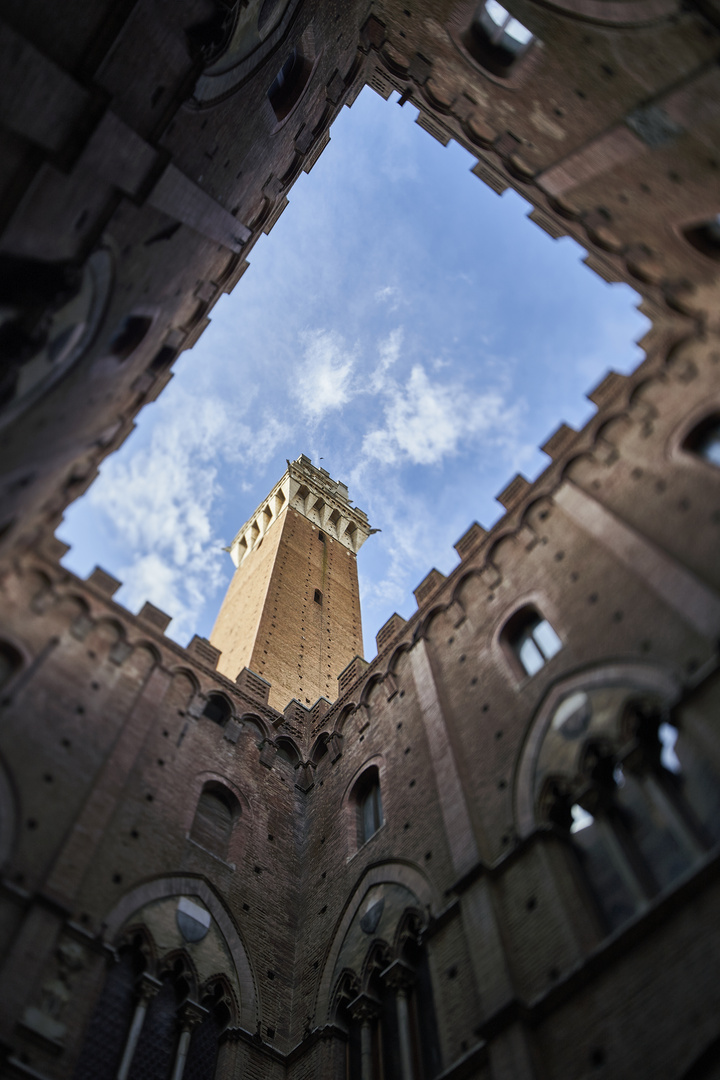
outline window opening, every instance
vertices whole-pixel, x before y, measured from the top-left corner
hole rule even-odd
[[[720,261],[720,214],[708,221],[688,227],[684,231],[683,235],[690,244],[703,255],[716,261]]]
[[[222,859],[226,858],[235,820],[240,814],[240,807],[234,795],[221,784],[212,782],[204,786],[199,798],[190,836],[195,842]]]
[[[485,0],[476,9],[468,32],[465,36],[465,45],[476,60],[493,73],[502,77],[507,76],[514,62],[527,51],[534,39],[532,32],[515,18],[496,0]]]
[[[361,777],[357,787],[358,835],[359,845],[363,844],[377,832],[383,823],[383,812],[378,772],[376,768],[372,768]]]
[[[210,695],[207,700],[202,715],[214,722],[222,726],[230,719],[231,713],[231,708],[225,698],[219,695]]]
[[[549,622],[531,609],[527,609],[512,618],[505,632],[507,642],[527,675],[531,676],[538,672],[562,647],[562,642]]]
[[[322,531],[318,533],[318,538],[320,542],[325,543],[325,535]]]
[[[320,590],[316,589],[314,591],[314,602],[321,605],[322,603],[322,594]]]
[[[296,46],[289,55],[275,78],[268,91],[267,96],[278,121],[283,120],[290,112],[299,99],[309,78],[312,67],[311,62],[302,55]]]
[[[720,416],[714,415],[706,419],[693,430],[684,442],[683,447],[714,466],[720,467]]]

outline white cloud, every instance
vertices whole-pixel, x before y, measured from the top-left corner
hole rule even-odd
[[[396,311],[400,305],[401,294],[398,287],[387,285],[377,290],[374,295],[375,300],[379,303],[387,303],[389,308],[390,312]]]
[[[339,333],[320,330],[302,333],[301,338],[304,348],[304,358],[297,371],[295,393],[306,416],[315,421],[321,420],[327,413],[340,408],[349,401],[352,395],[351,378],[356,362],[356,354],[347,350]]]
[[[459,382],[448,384],[431,381],[422,365],[414,365],[405,386],[388,387],[388,400],[384,408],[384,425],[364,435],[363,459],[395,465],[405,460],[418,465],[434,465],[458,452],[462,444],[499,433],[513,423],[514,410],[507,405],[500,391],[492,389],[479,393],[470,392]]]
[[[242,461],[250,471],[274,451],[284,431],[274,417],[260,423],[255,431],[235,414],[240,406],[213,396],[198,400],[194,395],[177,393],[154,428],[149,447],[139,449],[133,454],[110,458],[103,467],[101,480],[89,492],[89,502],[110,519],[117,539],[127,553],[128,564],[119,571],[124,582],[123,601],[132,609],[149,600],[173,616],[172,633],[177,637],[192,631],[206,597],[221,583],[226,556],[222,553],[222,542],[213,529],[214,507],[222,492],[217,475],[224,463]]]
[[[369,386],[373,393],[380,393],[387,387],[387,374],[391,367],[398,361],[403,341],[403,328],[399,327],[390,332],[385,340],[380,342],[379,351],[379,362],[371,375]]]

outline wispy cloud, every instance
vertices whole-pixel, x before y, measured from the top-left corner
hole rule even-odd
[[[492,389],[482,392],[470,391],[459,382],[443,383],[431,379],[420,364],[413,367],[405,384],[386,388],[388,399],[384,407],[384,424],[365,434],[362,446],[364,460],[383,462],[395,466],[404,460],[416,465],[436,465],[444,459],[457,453],[463,444],[506,428],[514,421],[515,410],[508,406],[499,390]]]
[[[189,394],[175,394],[173,405],[155,426],[149,445],[124,458],[113,457],[103,467],[103,481],[92,488],[89,498],[92,505],[111,521],[113,532],[130,557],[119,573],[124,582],[123,601],[132,609],[149,600],[173,616],[173,636],[192,631],[205,598],[222,580],[224,558],[221,539],[213,528],[213,508],[222,492],[217,473],[226,463],[242,461],[247,469],[254,469],[276,448],[284,429],[273,416],[254,429],[217,396],[199,401]]]
[[[340,408],[349,401],[352,393],[351,380],[356,361],[356,353],[348,350],[342,337],[336,332],[319,330],[305,332],[300,336],[304,349],[304,358],[298,369],[295,393],[306,416],[314,421],[319,421],[328,413]]]

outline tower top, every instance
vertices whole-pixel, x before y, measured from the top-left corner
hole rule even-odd
[[[235,566],[239,568],[249,553],[258,547],[268,530],[282,513],[289,508],[295,510],[350,551],[356,554],[371,532],[367,516],[363,511],[351,505],[347,486],[342,482],[333,480],[325,469],[315,467],[306,455],[301,454],[294,462],[287,461],[287,470],[268,495],[241,528],[232,542],[229,551]]]

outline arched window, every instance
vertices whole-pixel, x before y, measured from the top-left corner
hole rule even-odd
[[[191,839],[211,853],[222,859],[227,858],[229,844],[236,819],[240,816],[241,808],[235,796],[228,789],[218,782],[211,781],[205,784],[199,798],[191,831]]]
[[[225,725],[231,716],[231,708],[227,700],[221,694],[210,694],[203,710],[203,716],[222,726]]]
[[[12,679],[22,666],[22,659],[18,651],[8,643],[0,641],[0,690],[2,690]]]
[[[687,227],[683,234],[688,242],[699,252],[715,261],[720,261],[720,214],[707,221]]]
[[[516,61],[527,51],[534,39],[534,35],[496,0],[483,0],[477,6],[470,25],[463,38],[464,44],[472,56],[486,69],[499,77],[507,77]]]
[[[687,450],[712,465],[720,467],[720,415],[716,413],[707,417],[693,429],[683,442],[683,449]]]
[[[312,68],[312,62],[302,54],[299,47],[295,47],[286,59],[268,91],[267,96],[278,121],[283,120],[290,112],[299,99],[308,81]]]
[[[376,766],[371,766],[359,778],[353,790],[352,799],[356,807],[358,847],[368,841],[380,828],[384,821],[378,770]]]
[[[619,687],[586,693],[576,692],[562,702],[555,713],[539,759],[541,771],[554,760],[577,761],[576,771],[547,777],[540,801],[544,817],[568,836],[608,930],[616,929],[687,873],[720,839],[720,790],[706,759],[693,748],[692,740],[667,719],[658,700],[630,696]]]
[[[504,628],[501,635],[502,642],[527,675],[532,676],[544,666],[562,647],[562,642],[553,628],[533,607],[525,607],[513,615]]]

